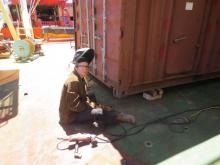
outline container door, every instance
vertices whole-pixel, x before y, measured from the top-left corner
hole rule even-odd
[[[197,51],[200,45],[199,40],[202,25],[204,17],[204,13],[206,5],[206,0],[193,0],[195,1],[187,0],[189,1],[183,0],[175,0],[173,6],[172,21],[170,29],[170,34],[168,46],[166,66],[165,73],[167,76],[185,74],[191,74],[194,70],[194,66],[196,58]]]
[[[210,72],[219,72],[220,70],[220,1],[212,1],[212,5],[211,12],[209,18],[209,23],[207,35],[205,42],[206,42],[205,49],[207,51],[203,51],[205,52],[205,58],[201,59],[206,63],[205,66],[205,73]]]

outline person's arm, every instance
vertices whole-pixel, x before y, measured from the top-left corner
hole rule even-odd
[[[86,101],[83,101],[79,93],[79,82],[71,82],[67,84],[67,93],[66,98],[67,96],[66,100],[67,98],[68,109],[70,109],[72,111],[76,112],[80,112],[85,110],[89,108],[90,108]]]

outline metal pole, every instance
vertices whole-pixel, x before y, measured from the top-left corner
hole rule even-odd
[[[30,4],[29,5],[29,14],[30,14],[35,3],[35,0],[31,0]]]
[[[83,44],[82,39],[82,11],[81,0],[79,0],[79,6],[80,12],[79,10],[80,16],[80,46],[82,49],[82,42]]]
[[[103,35],[102,39],[103,39],[102,56],[103,72],[103,81],[107,80],[106,79],[106,0],[103,0]]]
[[[92,0],[92,36],[93,34],[92,39],[92,47],[95,51],[96,48],[95,47],[95,20],[96,22],[95,13],[95,0]],[[93,64],[93,73],[96,74],[96,58],[94,55]]]
[[[76,51],[78,46],[77,43],[77,36],[76,23],[76,16],[77,18],[76,11],[76,2],[73,1],[73,19],[74,31],[75,45],[75,49]]]
[[[87,19],[86,17],[87,23],[87,42],[89,48],[90,46],[90,38],[89,25],[89,21],[88,8],[88,0],[86,0],[86,15]]]
[[[18,16],[18,21],[21,22],[21,17],[20,12],[18,8],[18,5],[15,5],[17,14]],[[19,25],[18,24],[18,26],[19,26]]]
[[[29,14],[31,16],[34,12],[34,11],[39,3],[41,1],[39,0],[38,0],[34,6],[31,10]]]
[[[32,31],[33,33],[33,31],[31,22],[29,13],[28,12],[27,8],[27,4],[26,0],[19,0],[21,9],[21,13],[22,17],[23,25],[25,31],[26,37],[32,37],[33,35]]]

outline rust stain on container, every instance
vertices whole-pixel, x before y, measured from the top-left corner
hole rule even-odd
[[[92,74],[98,79],[108,86],[113,87],[113,91],[115,96],[119,97],[141,92],[149,89],[165,87],[216,77],[220,75],[220,50],[219,46],[220,38],[220,2],[215,0],[141,0],[135,0],[131,1],[123,0],[114,1],[108,0],[75,0],[77,48],[86,47],[88,46],[94,48],[96,52],[96,57],[93,63]]]

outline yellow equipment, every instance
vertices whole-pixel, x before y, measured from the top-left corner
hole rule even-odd
[[[16,56],[16,60],[26,61],[27,60],[32,57],[34,52],[35,52],[35,45],[37,45],[37,50],[40,56],[44,54],[38,49],[41,49],[40,44],[40,43],[36,41],[32,41],[32,40],[26,38],[26,39],[21,40],[15,29],[11,20],[9,16],[9,12],[7,11],[3,2],[3,0],[0,0],[0,9],[2,13],[3,17],[3,18],[6,23],[7,24],[12,36],[14,41],[15,41],[12,47]]]
[[[28,40],[30,39],[25,39],[23,40],[19,40],[15,41],[15,43],[13,45],[13,49],[14,51],[18,56],[17,60],[25,61],[29,59],[33,54],[35,50],[35,46],[32,41]]]
[[[20,39],[16,32],[16,31],[11,20],[9,16],[9,13],[6,9],[4,5],[3,0],[0,0],[0,9],[2,13],[3,18],[6,23],[7,24],[12,36],[15,42],[16,41]]]

